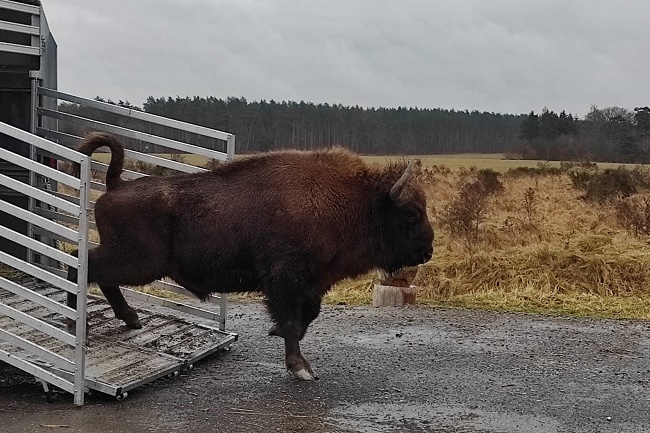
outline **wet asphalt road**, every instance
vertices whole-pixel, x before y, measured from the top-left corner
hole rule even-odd
[[[197,364],[191,372],[176,379],[162,379],[133,391],[123,403],[103,395],[91,395],[82,409],[73,407],[71,395],[60,393],[55,403],[47,404],[40,387],[29,377],[4,365],[0,367],[0,432],[130,432],[366,432],[370,433],[397,432],[570,432],[635,433],[650,432],[650,322],[576,319],[416,307],[376,309],[361,307],[326,306],[302,342],[303,352],[322,380],[310,383],[295,381],[284,371],[282,341],[265,335],[270,323],[260,302],[231,303],[228,328],[241,335],[230,352],[218,354]]]

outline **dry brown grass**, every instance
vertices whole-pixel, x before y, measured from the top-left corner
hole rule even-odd
[[[459,177],[472,175],[455,169],[450,175],[436,175],[425,184],[430,203],[429,216],[436,230],[435,253],[432,261],[421,267],[415,283],[418,287],[418,300],[424,303],[458,307],[595,316],[638,318],[650,318],[650,246],[645,239],[633,236],[615,221],[613,206],[591,204],[580,199],[581,192],[574,189],[568,176],[551,176],[515,178],[500,176],[506,190],[490,199],[487,215],[481,225],[479,238],[471,249],[463,239],[454,238],[440,223],[441,212],[457,195]],[[326,300],[330,302],[370,303],[372,289],[371,277],[366,276],[358,280],[343,282],[335,287]]]

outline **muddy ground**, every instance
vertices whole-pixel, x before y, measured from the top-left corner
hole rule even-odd
[[[635,433],[650,432],[650,323],[644,322],[562,318],[416,307],[377,309],[361,307],[326,306],[303,341],[303,352],[322,379],[309,384],[291,379],[283,368],[282,340],[265,336],[270,324],[262,305],[256,302],[231,304],[228,327],[241,335],[230,352],[215,355],[197,364],[192,372],[174,379],[162,379],[133,391],[123,403],[102,395],[90,395],[84,408],[74,408],[70,394],[60,393],[55,403],[47,404],[41,389],[33,379],[6,365],[0,366],[0,433],[30,432],[184,432],[496,432],[588,432]]]

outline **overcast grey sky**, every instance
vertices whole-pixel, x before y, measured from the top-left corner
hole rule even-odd
[[[127,100],[140,107],[148,96],[246,97],[250,101],[266,99],[381,107],[451,108],[510,113],[540,112],[544,106],[556,111],[564,109],[583,118],[592,104],[602,107],[617,106],[628,108],[650,104],[650,0],[633,0],[305,0],[42,0],[48,22],[58,45],[59,90],[83,96]]]

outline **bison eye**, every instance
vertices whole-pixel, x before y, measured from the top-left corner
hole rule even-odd
[[[404,211],[404,219],[409,222],[416,222],[420,220],[421,216],[421,214],[419,210],[414,208],[409,208]]]

